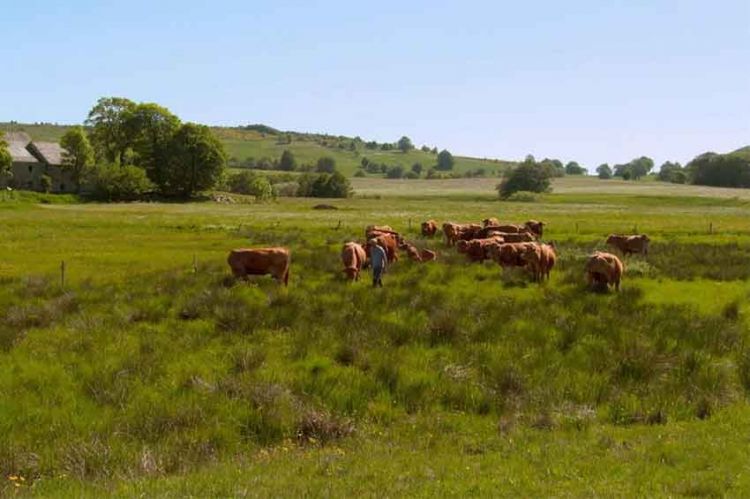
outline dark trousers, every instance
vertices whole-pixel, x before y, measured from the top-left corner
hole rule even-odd
[[[384,269],[383,267],[378,267],[380,268],[373,267],[373,287],[383,287],[382,280],[382,276]]]

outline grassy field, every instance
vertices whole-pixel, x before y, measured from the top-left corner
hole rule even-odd
[[[352,139],[306,134],[292,134],[292,143],[287,143],[283,140],[285,136],[262,133],[258,131],[224,127],[214,127],[213,131],[223,143],[229,157],[242,161],[250,157],[260,160],[266,158],[273,160],[278,160],[285,149],[292,151],[299,164],[315,164],[320,157],[329,156],[335,159],[337,169],[348,176],[353,175],[360,165],[363,157],[378,163],[384,163],[390,166],[401,165],[408,171],[414,163],[422,163],[425,172],[436,163],[436,155],[416,150],[405,153],[394,151],[370,150],[361,145],[354,151],[338,147],[339,143],[348,144]],[[0,123],[0,131],[10,130],[27,132],[35,141],[58,141],[69,127],[64,125],[40,124],[14,124]],[[506,161],[500,161],[478,158],[456,157],[454,172],[463,173],[483,168],[488,176],[497,176],[498,172],[510,164]]]
[[[750,198],[742,191],[565,178],[536,203],[497,202],[489,180],[389,182],[355,178],[356,198],[330,201],[338,211],[312,210],[317,200],[293,198],[267,204],[77,204],[72,197],[0,194],[0,473],[0,493],[51,496],[397,496],[613,496],[744,496],[750,493],[748,432],[750,377]],[[544,237],[557,243],[560,257],[549,284],[531,284],[522,272],[505,272],[492,263],[471,264],[436,240],[423,240],[416,231],[422,219],[476,221],[489,216],[517,222],[533,218],[548,222]],[[385,289],[373,291],[366,282],[344,283],[338,253],[343,242],[359,238],[368,223],[389,223],[418,245],[438,250],[438,262],[420,265],[402,259],[385,275]],[[582,262],[611,233],[637,229],[653,238],[649,258],[629,257],[621,293],[588,293],[583,284]],[[294,254],[290,287],[283,290],[267,277],[232,286],[225,260],[231,247],[287,244]],[[66,261],[66,287],[60,285],[60,262]]]

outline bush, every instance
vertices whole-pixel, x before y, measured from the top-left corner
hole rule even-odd
[[[45,174],[43,174],[40,179],[43,191],[48,194],[52,189],[52,179],[49,175]]]
[[[536,202],[539,198],[537,194],[533,192],[525,191],[517,191],[510,195],[506,200],[514,202]]]
[[[403,178],[404,174],[404,168],[399,165],[395,165],[397,166],[390,167],[386,173],[386,177],[390,179],[398,179]]]
[[[420,175],[412,171],[408,172],[404,175],[404,178],[409,179],[419,179],[420,177]]]
[[[527,160],[509,173],[509,174],[497,187],[499,194],[502,199],[507,199],[513,194],[520,191],[525,191],[537,193],[548,192],[550,189],[550,180],[548,171],[544,166],[532,160]]]
[[[125,166],[109,165],[94,167],[89,173],[88,180],[91,197],[98,200],[115,201],[130,201],[142,198],[144,194],[153,191],[154,185],[148,178],[144,169],[130,165]]]
[[[366,177],[364,170],[360,169],[355,172],[354,177],[363,178],[361,177]]]

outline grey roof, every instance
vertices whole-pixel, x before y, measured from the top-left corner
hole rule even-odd
[[[30,137],[24,132],[7,132],[3,135],[8,144],[8,148],[12,158],[13,162],[21,162],[34,163],[38,160],[28,151],[27,147],[31,141]]]
[[[60,145],[59,143],[49,142],[33,142],[28,145],[28,150],[32,152],[40,160],[50,165],[54,165],[58,166],[63,164],[63,155],[65,151]]]

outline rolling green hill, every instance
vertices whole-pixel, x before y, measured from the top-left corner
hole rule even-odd
[[[291,132],[282,132],[263,126],[245,127],[213,127],[214,131],[224,144],[233,165],[240,164],[249,158],[277,160],[285,149],[289,149],[296,157],[298,164],[314,164],[321,156],[329,156],[335,159],[337,168],[347,175],[353,175],[361,163],[363,157],[378,163],[384,163],[390,166],[401,165],[408,171],[414,163],[422,163],[424,172],[436,163],[436,155],[416,149],[406,153],[395,150],[368,149],[363,141],[347,137]],[[40,141],[57,141],[69,129],[69,125],[43,124],[0,123],[0,131],[25,131],[34,139]],[[483,168],[487,176],[492,176],[514,163],[509,161],[456,156],[453,171],[461,174]]]

